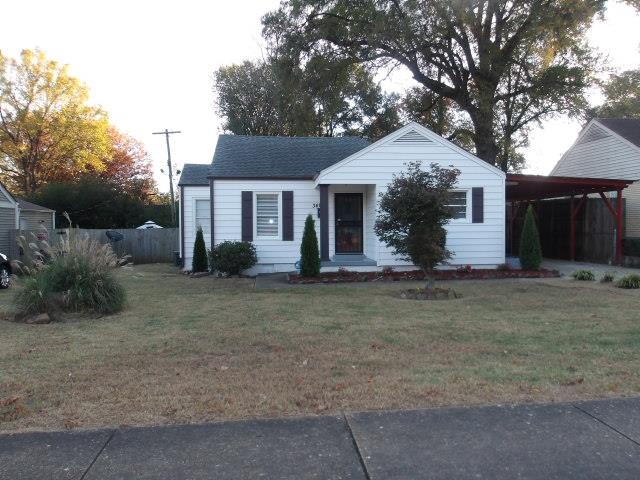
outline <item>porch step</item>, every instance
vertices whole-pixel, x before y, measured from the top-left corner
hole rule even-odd
[[[377,266],[377,262],[363,255],[344,254],[336,255],[329,261],[321,261],[321,267],[336,267],[359,266]]]

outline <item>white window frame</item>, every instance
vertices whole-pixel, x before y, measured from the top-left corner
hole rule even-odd
[[[253,231],[255,232],[255,236],[256,240],[282,240],[282,191],[253,191]],[[262,236],[258,235],[257,218],[257,195],[277,195],[278,199],[277,201],[278,207],[278,231],[277,235],[273,236]]]
[[[210,228],[211,214],[211,202],[210,198],[206,197],[193,197],[193,220],[194,236],[197,234],[198,226],[197,205],[198,201],[205,201],[209,202],[209,206],[210,212],[208,220],[209,224],[208,228],[205,232],[205,227],[203,224],[203,235],[204,233],[206,238],[207,233]]]
[[[461,192],[466,194],[466,214],[464,218],[456,218],[458,219],[451,218],[449,221],[450,224],[464,224],[471,223],[472,219],[472,207],[471,203],[472,201],[471,188],[466,189],[453,189],[449,191],[452,193],[457,193]]]

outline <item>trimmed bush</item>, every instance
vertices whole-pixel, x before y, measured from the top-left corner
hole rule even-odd
[[[527,209],[522,230],[519,256],[522,270],[539,270],[542,260],[542,254],[539,235],[535,220],[532,206],[530,204]]]
[[[581,281],[594,281],[595,277],[594,273],[590,270],[579,270],[572,273],[572,277],[576,280]]]
[[[206,248],[202,228],[198,227],[194,244],[192,263],[192,272],[206,272],[208,269],[208,262]]]
[[[640,275],[636,274],[630,274],[623,277],[618,281],[616,285],[618,288],[631,289],[636,289],[640,288]]]
[[[318,242],[315,227],[315,222],[312,215],[308,215],[306,219],[300,250],[301,260],[301,264],[300,268],[302,276],[311,277],[318,276],[320,272],[321,262],[319,251]]]
[[[255,247],[251,242],[233,241],[226,241],[219,244],[210,252],[209,256],[212,270],[232,275],[238,275],[243,271],[252,267],[257,263],[257,255]]]

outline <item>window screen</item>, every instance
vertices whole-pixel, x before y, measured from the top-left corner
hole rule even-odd
[[[453,216],[452,217],[453,220],[460,219],[467,219],[467,191],[454,191],[449,193],[449,201],[448,206]]]
[[[201,227],[205,235],[210,234],[210,201],[206,199],[195,200],[196,209],[195,216],[196,223],[195,228]]]
[[[262,194],[258,193],[256,196],[256,232],[258,237],[277,237],[279,233],[279,194]]]

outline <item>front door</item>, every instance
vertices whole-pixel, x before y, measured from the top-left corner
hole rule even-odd
[[[335,248],[336,254],[363,254],[363,197],[362,193],[335,193]]]

